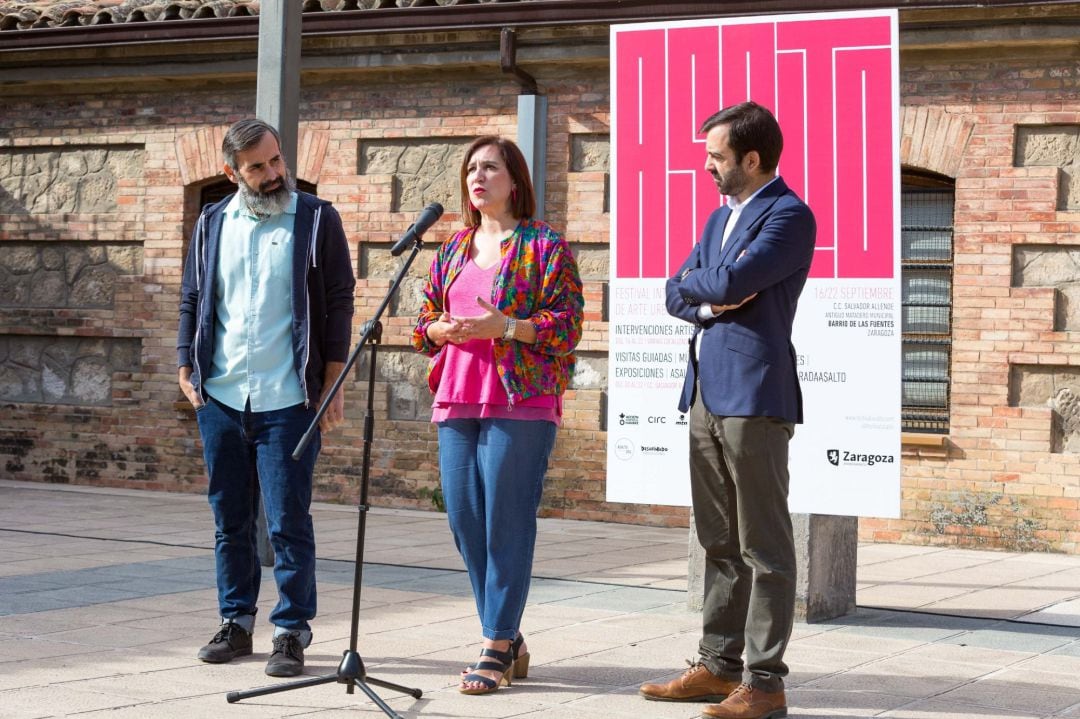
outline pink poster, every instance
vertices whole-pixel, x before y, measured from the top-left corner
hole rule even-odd
[[[613,96],[618,124],[616,136],[617,240],[615,270],[617,278],[667,278],[685,258],[718,200],[713,180],[704,169],[703,136],[696,132],[703,121],[720,108],[751,99],[772,109],[784,131],[785,147],[779,171],[789,186],[813,208],[818,221],[817,253],[811,277],[892,277],[893,270],[892,227],[892,93],[893,53],[889,15],[857,17],[785,18],[739,24],[619,30],[613,50],[618,69]]]
[[[785,144],[777,172],[809,204],[817,220],[816,251],[808,282],[801,296],[793,334],[806,420],[792,440],[790,508],[797,512],[868,516],[899,515],[901,301],[899,259],[899,184],[897,12],[884,11],[787,15],[615,26],[611,31],[612,143],[612,215],[609,326],[608,501],[689,505],[687,417],[676,410],[694,326],[666,314],[663,285],[688,256],[709,216],[723,201],[705,168],[705,137],[697,131],[705,119],[724,107],[750,100],[769,107],[780,122]]]

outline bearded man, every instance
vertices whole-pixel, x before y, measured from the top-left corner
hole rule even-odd
[[[337,392],[300,460],[293,461],[292,453],[345,365],[350,346],[355,284],[349,248],[339,216],[330,203],[296,190],[281,152],[279,132],[263,121],[248,118],[231,125],[222,142],[225,175],[238,186],[238,192],[204,209],[193,232],[183,276],[177,341],[179,386],[194,408],[209,479],[208,497],[215,521],[215,553],[220,625],[210,642],[199,650],[198,659],[219,664],[251,653],[261,572],[256,543],[256,514],[261,494],[275,560],[274,573],[279,599],[269,616],[274,632],[266,673],[271,676],[295,676],[303,672],[303,650],[311,642],[310,620],[316,616],[315,543],[310,507],[313,469],[321,444],[321,434],[343,422],[343,394]]]

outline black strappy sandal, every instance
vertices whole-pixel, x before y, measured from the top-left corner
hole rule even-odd
[[[521,655],[521,650],[524,644],[524,637],[520,632],[511,645],[510,650],[513,656],[513,672],[512,677],[515,679],[527,678],[531,656],[528,651]],[[475,667],[469,665],[460,672],[463,678],[474,671]]]
[[[514,663],[513,668],[513,678],[519,679],[528,677],[528,673],[530,661],[530,654],[527,650],[524,654],[521,654],[521,650],[524,644],[524,639],[523,635],[519,633],[515,639],[511,646],[511,652],[513,656]]]
[[[471,695],[479,695],[494,692],[504,683],[510,687],[516,664],[512,651],[503,652],[490,648],[484,648],[481,653],[482,658],[487,657],[496,661],[482,660],[467,674],[462,678],[459,690],[462,694]],[[477,670],[498,671],[502,674],[497,680],[475,673]],[[484,685],[478,688],[466,687],[465,684],[478,683]]]

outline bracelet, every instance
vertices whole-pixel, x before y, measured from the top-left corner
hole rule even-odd
[[[509,316],[506,318],[504,330],[502,337],[503,340],[509,341],[514,339],[517,321],[515,317]]]

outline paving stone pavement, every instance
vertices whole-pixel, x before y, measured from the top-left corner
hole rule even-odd
[[[256,630],[254,655],[223,665],[203,665],[194,654],[216,629],[211,516],[203,496],[0,481],[0,719],[22,719],[71,716],[92,719],[311,717],[315,719],[386,716],[365,694],[335,682],[227,703],[227,693],[277,684],[263,673],[271,631],[263,618]],[[458,671],[477,656],[479,630],[467,579],[441,514],[376,508],[366,518],[357,648],[369,677],[423,691],[421,699],[373,684],[372,690],[402,717],[542,717],[552,719],[686,719],[699,716],[701,705],[647,702],[636,695],[639,683],[673,678],[695,650],[701,617],[686,610],[686,530],[541,519],[531,597],[523,623],[532,658],[529,676],[487,697],[466,697],[456,691]],[[893,717],[910,719],[1080,717],[1080,557],[873,544],[859,547],[857,612],[829,622],[797,625],[787,655],[789,717]],[[306,675],[333,675],[350,642],[358,513],[355,507],[319,504],[314,509],[318,547],[319,612],[307,658]],[[263,617],[275,598],[268,569],[264,572]]]

